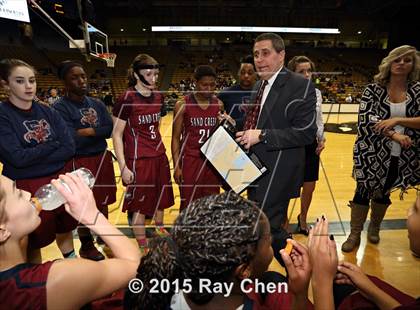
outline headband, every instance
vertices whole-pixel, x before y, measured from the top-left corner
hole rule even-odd
[[[138,74],[138,76],[141,82],[146,85],[148,86],[152,85],[148,82],[147,82],[143,75],[140,72],[140,70],[145,69],[159,69],[161,65],[157,64],[144,64],[137,62],[135,62],[132,66],[133,71]]]
[[[158,69],[162,66],[158,64],[143,64],[136,62],[132,65],[133,70],[136,71],[144,69]]]

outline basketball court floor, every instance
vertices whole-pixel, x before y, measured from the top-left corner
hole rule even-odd
[[[362,235],[362,241],[358,251],[346,254],[339,250],[349,232],[350,209],[347,205],[352,198],[354,193],[355,183],[351,176],[352,166],[352,151],[355,135],[351,134],[341,134],[326,132],[326,147],[321,156],[322,164],[320,168],[320,177],[315,190],[313,199],[308,216],[308,223],[313,223],[320,215],[325,215],[331,223],[330,230],[334,234],[338,249],[339,259],[357,263],[367,273],[383,279],[406,293],[416,297],[420,295],[420,259],[414,257],[410,252],[405,221],[407,216],[407,209],[415,202],[416,193],[413,189],[408,191],[404,196],[404,200],[399,200],[399,192],[394,192],[391,198],[393,202],[386,215],[381,233],[381,242],[377,245],[369,244],[366,239],[366,231]],[[128,227],[126,214],[121,212],[120,204],[123,196],[124,189],[118,177],[119,184],[117,196],[119,200],[113,205],[109,206],[109,217],[111,222],[126,233],[132,234]],[[171,160],[170,151],[172,112],[162,119],[161,132],[169,159]],[[174,182],[174,191],[176,198],[176,205],[165,212],[165,225],[170,227],[179,212],[179,190]],[[299,213],[300,203],[299,199],[290,201],[289,209],[290,229],[295,230],[296,218]],[[42,250],[43,261],[62,257],[55,243]],[[330,115],[329,122],[345,122],[357,120],[357,115],[342,115]],[[269,268],[284,273],[284,269],[274,260]],[[294,235],[295,239],[306,244],[307,237],[300,235]],[[75,244],[77,251],[80,243],[77,237],[75,237]],[[117,163],[115,162],[115,169],[117,176],[119,173]],[[105,253],[111,255],[105,248]],[[109,145],[112,150],[111,139]]]

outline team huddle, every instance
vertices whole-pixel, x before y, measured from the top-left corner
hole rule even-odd
[[[0,79],[9,96],[0,106],[0,159],[4,167],[0,179],[0,308],[17,309],[77,309],[86,306],[97,309],[303,309],[314,306],[319,309],[347,309],[355,304],[372,305],[388,309],[418,306],[420,302],[374,277],[368,277],[354,264],[338,262],[334,236],[328,234],[328,220],[322,215],[310,229],[305,221],[318,175],[320,154],[325,146],[320,93],[310,81],[315,64],[305,56],[293,57],[286,69],[284,41],[277,35],[269,33],[256,37],[251,60],[243,58],[239,70],[240,84],[215,95],[217,72],[209,65],[198,65],[194,71],[195,89],[176,103],[174,108],[171,141],[173,177],[160,129],[161,118],[165,116],[164,99],[157,86],[160,65],[151,55],[137,55],[128,69],[128,88],[117,100],[111,115],[100,100],[87,96],[87,74],[82,64],[71,60],[60,63],[57,72],[65,87],[65,95],[50,107],[36,100],[36,70],[29,64],[15,58],[0,61]],[[370,243],[378,243],[380,226],[390,202],[389,193],[392,188],[406,189],[419,183],[418,151],[419,107],[418,57],[414,48],[405,46],[392,51],[386,82],[394,104],[403,101],[408,111],[385,111],[370,133],[361,120],[355,152],[356,193],[351,205],[351,234],[341,249],[346,252],[357,248],[371,199],[372,217],[368,235]],[[257,155],[268,169],[266,174],[248,187],[248,200],[232,192],[217,172],[207,161],[199,149],[223,120],[236,128],[236,142]],[[116,202],[116,175],[120,174],[125,190],[121,211],[126,212],[136,240],[136,245],[108,221],[108,206]],[[36,210],[30,200],[40,186],[52,183],[67,203],[52,211]],[[367,157],[371,166],[375,164],[363,146],[363,141],[369,141],[373,147],[384,144],[391,158],[384,163],[382,175],[364,176]],[[303,199],[296,232],[309,236],[307,246],[291,239],[287,217],[289,200],[299,196]],[[410,248],[415,255],[420,255],[420,215],[420,197],[411,210],[408,222]],[[261,294],[253,289],[243,293],[239,284],[245,279],[269,282],[288,284],[289,292]],[[172,289],[155,295],[150,293],[152,279],[191,282],[191,290],[187,293]],[[164,227],[164,211],[175,204],[172,176],[180,191],[180,213],[169,233]],[[231,295],[200,291],[198,284],[204,278],[215,283],[231,283]],[[371,92],[385,86],[368,86],[361,107],[361,115],[371,117],[376,106]],[[65,259],[42,263],[41,249],[55,241]],[[80,176],[69,173],[82,167],[89,169],[96,178],[92,191]],[[108,259],[97,249],[91,232],[112,251],[113,257]],[[267,271],[273,257],[286,268],[287,276]],[[126,287],[134,277],[143,281],[144,290],[135,293]],[[155,225],[154,238],[146,238],[146,217],[151,217]],[[81,242],[78,259],[73,245],[73,232],[76,228]],[[402,75],[407,86],[407,97],[398,95]],[[308,300],[308,286],[312,278],[313,304]],[[112,138],[114,155],[108,149],[108,138]],[[389,122],[397,114],[401,118],[398,124]],[[114,173],[113,155],[120,170]],[[412,82],[412,72],[418,74]]]

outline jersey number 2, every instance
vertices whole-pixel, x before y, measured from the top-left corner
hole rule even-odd
[[[200,129],[199,132],[200,137],[199,142],[199,144],[203,144],[208,137],[209,137],[210,133],[210,129]]]

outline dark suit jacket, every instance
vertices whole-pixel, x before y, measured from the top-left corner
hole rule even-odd
[[[266,129],[267,134],[265,143],[259,143],[253,146],[252,150],[269,170],[263,176],[251,185],[249,192],[249,198],[259,202],[264,209],[299,196],[300,190],[303,183],[305,158],[305,145],[313,143],[316,136],[316,95],[314,86],[310,81],[290,71],[283,67],[272,86],[264,104],[257,125],[257,129]],[[255,88],[259,89],[261,81],[256,83]]]

